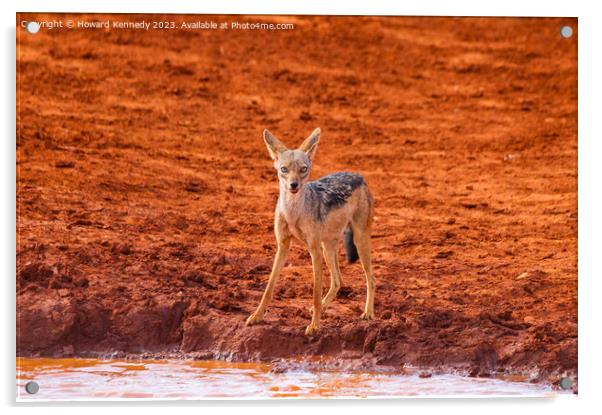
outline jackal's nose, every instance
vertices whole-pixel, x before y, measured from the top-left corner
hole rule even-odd
[[[290,185],[291,190],[297,190],[299,186],[299,183],[297,182],[291,182]]]

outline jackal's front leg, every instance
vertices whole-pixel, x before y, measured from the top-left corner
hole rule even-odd
[[[246,321],[246,325],[251,325],[256,324],[262,321],[267,307],[272,298],[274,288],[276,281],[280,274],[285,261],[290,244],[290,239],[287,239],[279,243],[277,252],[274,261],[272,269],[267,286],[265,290],[259,305],[254,313],[250,315]]]
[[[319,247],[314,248],[316,249],[311,248],[310,252],[312,259],[313,272],[314,276],[313,295],[313,300],[312,319],[310,325],[306,328],[305,335],[311,335],[318,331],[320,327],[322,292],[322,272],[323,266],[321,257]]]

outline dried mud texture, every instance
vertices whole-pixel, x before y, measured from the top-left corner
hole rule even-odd
[[[411,365],[490,376],[500,372],[526,372],[543,381],[577,373],[577,41],[559,37],[561,24],[578,25],[575,19],[527,19],[331,17],[212,17],[206,20],[293,22],[293,31],[184,31],[50,30],[32,36],[18,30],[17,205],[17,354],[61,356],[103,353],[158,355],[168,353],[247,360],[321,356],[385,367]],[[260,134],[266,127],[292,146],[318,126],[324,130],[312,177],[343,170],[363,173],[377,201],[372,253],[377,286],[375,322],[359,321],[366,291],[361,266],[342,264],[343,289],[323,318],[321,331],[311,338],[302,335],[310,317],[311,271],[309,256],[299,244],[293,246],[264,324],[247,328],[243,322],[260,300],[275,251],[272,221],[277,192],[276,177]],[[113,16],[113,20],[143,20],[144,16]],[[164,16],[168,20],[194,20],[198,17]]]

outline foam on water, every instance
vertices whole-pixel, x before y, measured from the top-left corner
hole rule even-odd
[[[236,398],[241,399],[272,398],[365,397],[425,396],[553,396],[559,393],[548,386],[524,382],[495,379],[469,378],[453,375],[434,375],[428,378],[404,374],[327,371],[293,371],[282,373],[271,373],[269,364],[214,361],[158,360],[137,361],[82,359],[19,359],[17,361],[17,399],[25,401],[55,400],[150,399],[203,399]],[[36,381],[40,387],[39,392],[32,396],[25,391],[25,384],[29,381]]]

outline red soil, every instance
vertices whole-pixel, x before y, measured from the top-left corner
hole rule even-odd
[[[293,22],[294,31],[44,30],[34,36],[18,29],[17,204],[17,351],[18,355],[81,356],[99,353],[187,353],[199,357],[230,357],[241,360],[321,355],[348,359],[368,365],[409,365],[465,370],[474,375],[533,371],[539,380],[577,374],[577,39],[561,39],[558,28],[565,23],[577,29],[576,19],[520,19],[333,17],[211,17],[206,20]],[[260,300],[275,250],[272,223],[277,191],[276,177],[260,134],[267,127],[288,144],[297,144],[318,125],[323,132],[313,177],[345,169],[364,174],[377,201],[372,258],[377,282],[376,321],[358,321],[366,292],[361,266],[342,264],[343,289],[323,318],[321,331],[310,339],[302,334],[310,319],[311,269],[308,253],[299,245],[294,245],[264,324],[247,328],[243,322]],[[112,19],[150,21],[149,16],[116,16]],[[191,16],[165,16],[165,20],[204,20]],[[18,19],[33,20],[42,16],[20,15]]]

